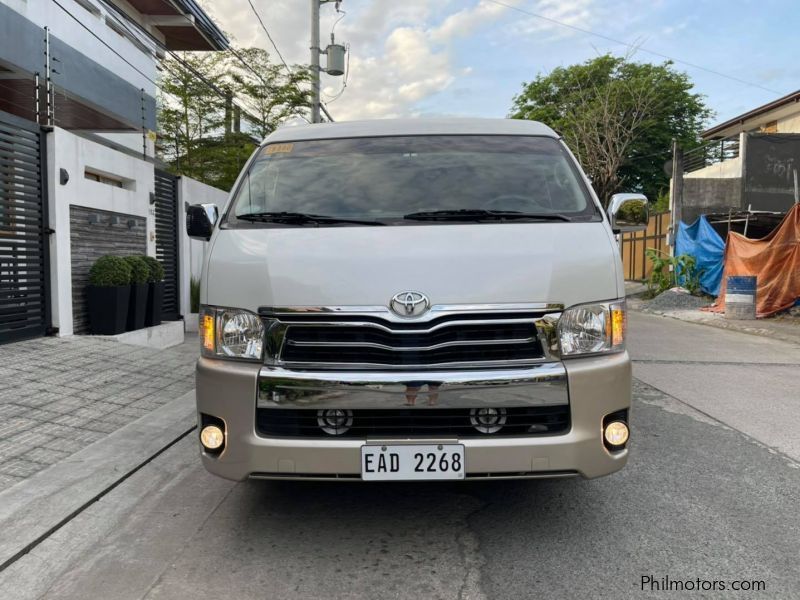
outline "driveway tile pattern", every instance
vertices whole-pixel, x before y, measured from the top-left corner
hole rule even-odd
[[[73,336],[62,338],[41,338],[0,346],[0,492],[70,455],[194,388],[194,367],[199,348],[196,336],[188,336],[184,344],[164,350],[128,345],[87,336]]]

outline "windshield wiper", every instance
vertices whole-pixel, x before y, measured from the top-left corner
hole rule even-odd
[[[353,224],[375,226],[385,225],[385,223],[378,221],[342,218],[330,216],[296,212],[278,211],[280,212],[262,212],[250,213],[236,216],[237,219],[256,222],[305,225],[303,224]]]
[[[403,218],[409,220],[436,220],[451,221],[494,220],[502,221],[509,220],[526,220],[571,221],[571,219],[562,214],[554,213],[528,213],[516,211],[508,211],[477,209],[453,209],[449,210],[439,210],[423,211],[406,214]]]

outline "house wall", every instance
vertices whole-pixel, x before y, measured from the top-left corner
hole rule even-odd
[[[221,212],[228,198],[228,193],[186,177],[181,177],[178,181],[178,200],[183,209],[179,211],[179,230],[182,235],[182,245],[180,250],[181,272],[180,288],[181,292],[181,314],[186,315],[190,314],[190,278],[200,279],[205,251],[208,244],[202,241],[190,239],[185,233],[186,229],[186,210],[187,205],[208,203],[216,204]]]
[[[45,26],[49,27],[52,80],[56,88],[90,107],[140,131],[143,126],[151,130],[155,129],[155,83],[157,74],[155,57],[150,51],[143,51],[128,39],[108,27],[103,11],[98,15],[87,10],[73,0],[59,0],[78,20],[72,18],[51,0],[0,0],[0,39],[2,43],[1,61],[18,71],[27,72],[31,77],[38,72],[43,78],[46,71]],[[57,100],[54,112],[57,120],[59,104]],[[87,129],[93,129],[87,122]],[[114,49],[113,53],[105,44]]]
[[[147,242],[146,227],[146,219],[140,216],[128,215],[72,205],[70,209],[71,275],[72,290],[73,334],[89,333],[88,309],[85,288],[88,283],[88,275],[91,267],[98,258],[106,254],[121,256],[142,255],[146,253]]]
[[[47,137],[47,155],[48,199],[50,226],[56,232],[50,236],[52,320],[62,336],[85,332],[85,324],[82,289],[88,269],[96,258],[109,252],[118,255],[141,254],[155,256],[155,212],[149,198],[155,189],[153,163],[84,138],[56,127]],[[179,287],[181,291],[180,310],[186,316],[190,311],[190,277],[200,278],[206,243],[189,239],[185,232],[185,210],[180,210],[178,226],[181,237],[179,249]],[[178,206],[199,203],[215,203],[222,209],[229,193],[182,176],[178,181]],[[117,187],[85,178],[85,170],[122,180],[122,187]],[[67,184],[60,183],[60,169],[65,169],[69,177]],[[90,215],[97,215],[97,222],[90,223]]]
[[[50,236],[52,308],[53,326],[59,328],[60,336],[73,334],[73,295],[70,209],[74,206],[128,215],[144,222],[145,244],[142,250],[151,256],[155,256],[155,225],[154,212],[150,204],[150,195],[154,190],[154,167],[151,163],[111,149],[56,127],[47,137],[48,198],[50,215],[50,225],[56,232]],[[122,188],[86,179],[84,174],[87,167],[95,172],[124,180]],[[60,179],[60,169],[65,169],[69,176],[69,181],[62,185]]]
[[[800,133],[800,111],[797,114],[791,115],[778,120],[777,125],[778,133]]]
[[[113,21],[102,4],[94,0],[83,0],[96,8],[96,13],[91,12],[74,0],[58,0],[64,7],[81,22],[76,21],[51,0],[0,0],[40,28],[49,26],[52,35],[102,66],[119,75],[138,89],[144,88],[149,95],[154,95],[155,91],[154,85],[144,75],[155,81],[157,72],[153,53],[146,53],[108,26],[106,20]],[[121,55],[142,73],[138,72],[108,49],[103,43],[86,31],[82,24],[87,26],[98,37]],[[143,23],[141,16],[130,8],[129,15],[138,22]],[[164,38],[154,27],[151,32],[158,37]]]
[[[689,225],[696,220],[701,214],[720,212],[726,212],[730,209],[742,210],[742,177],[732,177],[730,178],[685,178],[683,182],[682,209],[682,220]]]
[[[742,163],[741,156],[726,160],[689,173],[684,174],[684,180],[695,178],[701,179],[710,178],[730,178],[742,176]]]

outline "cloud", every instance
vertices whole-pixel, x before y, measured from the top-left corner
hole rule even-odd
[[[336,117],[342,119],[395,117],[419,114],[419,103],[448,89],[459,76],[469,75],[471,69],[459,67],[455,62],[453,45],[457,40],[474,34],[478,29],[489,27],[500,18],[508,15],[508,9],[485,0],[481,0],[471,6],[452,11],[453,3],[410,0],[405,3],[402,11],[378,14],[374,8],[358,18],[345,31],[349,34],[357,26],[368,33],[352,42],[351,68],[348,87],[336,106]],[[368,41],[385,39],[382,47],[377,44],[363,48],[356,45],[358,41]],[[324,91],[329,94],[336,93],[336,85],[328,85]],[[508,0],[514,4],[520,0]],[[460,8],[464,3],[456,3]]]
[[[502,18],[516,18],[508,9],[486,0],[435,0],[365,1],[347,0],[340,7],[348,13],[336,26],[336,41],[350,44],[350,69],[347,88],[342,95],[331,103],[330,110],[337,120],[393,117],[420,113],[419,104],[448,89],[458,77],[470,72],[457,64],[454,46],[457,42],[490,27]],[[260,14],[281,52],[289,64],[307,64],[309,49],[309,9],[306,2],[295,0],[272,0],[267,4],[255,2]],[[200,0],[213,19],[242,46],[256,45],[266,49],[278,61],[269,41],[245,0],[233,0],[223,3]],[[326,45],[331,27],[338,16],[331,4],[323,5],[320,30],[322,47]],[[334,98],[342,89],[343,79],[322,75],[323,98]],[[522,0],[505,0],[510,4],[518,4]]]
[[[569,37],[581,33],[558,23],[589,30],[593,22],[593,17],[597,16],[596,0],[539,0],[525,10],[542,16],[527,16],[522,13],[518,13],[518,17],[512,29],[514,35],[535,35],[541,39],[542,34],[546,34],[549,41]]]

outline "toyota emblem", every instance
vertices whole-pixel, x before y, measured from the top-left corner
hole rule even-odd
[[[391,310],[396,314],[403,317],[411,317],[418,316],[424,313],[429,309],[430,305],[428,298],[422,293],[410,291],[406,291],[394,295],[390,303]]]

